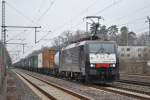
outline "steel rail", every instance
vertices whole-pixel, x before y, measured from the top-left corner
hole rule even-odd
[[[111,85],[101,86],[96,85],[92,85],[92,87],[98,89],[106,91],[115,93],[127,96],[139,99],[144,100],[150,100],[150,99],[150,95],[146,93],[147,94],[143,93],[142,93],[136,90],[126,89],[128,88],[123,88]],[[149,97],[144,96],[140,96],[143,95],[148,95]],[[138,94],[142,94],[140,95],[138,95]],[[124,92],[125,91],[127,92]]]
[[[23,73],[22,71],[22,73],[30,76],[45,83],[56,88],[65,92],[73,96],[81,99],[82,100],[94,100],[92,98],[85,96],[70,90],[63,87],[57,85],[53,83],[51,83],[48,81],[41,79],[38,77],[31,75],[27,73]],[[22,75],[18,74],[22,77],[35,87],[39,90],[45,95],[51,99],[54,100],[58,100],[56,98],[51,95],[47,93],[43,90],[37,86],[29,80]]]

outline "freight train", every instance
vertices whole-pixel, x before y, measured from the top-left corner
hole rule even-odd
[[[56,50],[52,49],[49,50],[45,52],[45,51],[39,54],[23,59],[20,61],[14,64],[15,67],[26,69],[37,72],[49,74],[61,77],[62,78],[74,79],[92,83],[105,83],[112,82],[119,79],[119,60],[117,52],[117,46],[115,42],[106,41],[102,41],[94,40],[96,41],[90,40],[85,40],[87,41],[83,41],[71,44],[66,47],[62,48],[60,51],[56,53]]]

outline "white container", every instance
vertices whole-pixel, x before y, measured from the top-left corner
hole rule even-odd
[[[43,63],[42,54],[41,52],[38,56],[38,68],[42,68]]]
[[[60,64],[59,59],[60,53],[58,52],[55,54],[54,61],[57,66],[59,66],[59,62]]]

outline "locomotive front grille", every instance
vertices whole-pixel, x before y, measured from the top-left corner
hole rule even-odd
[[[111,69],[113,68],[109,69],[111,68],[107,69],[90,69],[89,74],[90,75],[92,80],[96,80],[105,81],[113,81],[117,75],[117,73],[116,69]]]

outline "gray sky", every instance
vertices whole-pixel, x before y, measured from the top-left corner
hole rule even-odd
[[[44,38],[49,39],[51,39],[61,34],[63,31],[68,30],[76,30],[78,29],[85,30],[85,23],[83,20],[84,17],[88,15],[95,15],[102,16],[105,20],[101,20],[101,24],[103,24],[109,26],[114,25],[114,24],[119,26],[117,27],[120,27],[124,25],[128,26],[130,31],[133,31],[139,34],[139,33],[143,32],[148,31],[148,23],[144,22],[148,19],[145,18],[150,15],[150,0],[6,0],[6,25],[31,26],[42,26],[42,27],[37,34],[37,38],[40,39],[40,38],[48,33],[48,31],[52,31]],[[41,48],[41,46],[49,46],[51,45],[51,41],[39,41],[41,42],[35,45],[34,42],[34,30],[32,29],[8,29],[12,31],[7,31],[7,40],[11,39],[13,37],[14,40],[8,41],[11,42],[20,42],[20,40],[15,40],[18,39],[25,39],[25,40],[21,42],[27,42],[27,47],[25,47],[25,55],[36,49]],[[22,50],[22,46],[16,45],[8,45],[8,49],[11,51]],[[22,55],[22,52],[19,53]],[[21,33],[23,34],[18,34]]]

